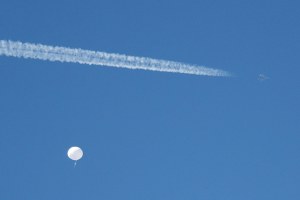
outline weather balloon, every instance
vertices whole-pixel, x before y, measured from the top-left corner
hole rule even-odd
[[[69,158],[75,161],[76,161],[82,158],[83,154],[83,150],[82,152],[81,148],[77,147],[72,147],[68,150],[68,154],[67,152]]]

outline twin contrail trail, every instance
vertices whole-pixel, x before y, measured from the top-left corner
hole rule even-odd
[[[4,40],[0,40],[0,55],[35,59],[52,61],[67,62],[83,64],[105,66],[132,69],[138,69],[165,72],[180,73],[197,75],[216,76],[230,76],[230,73],[222,70],[210,68],[202,66],[192,65],[179,62],[141,57],[131,56],[119,54],[102,52],[87,50],[71,48],[53,46],[43,45],[41,44],[25,43],[17,41]]]

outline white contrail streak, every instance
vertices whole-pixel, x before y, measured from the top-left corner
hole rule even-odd
[[[140,57],[130,56],[119,54],[109,53],[94,51],[62,47],[50,46],[40,44],[24,43],[17,41],[4,40],[0,40],[0,55],[28,58],[43,60],[54,61],[77,63],[83,64],[115,67],[133,69],[151,70],[153,71],[168,72],[190,74],[196,75],[217,76],[231,76],[228,72],[221,70],[200,66],[171,61],[155,59],[144,57]]]

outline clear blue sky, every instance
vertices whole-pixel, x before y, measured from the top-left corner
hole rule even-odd
[[[0,58],[0,199],[7,200],[67,200],[169,200],[265,200],[300,199],[300,122],[300,83],[299,79],[300,23],[299,1],[271,0],[242,1],[238,0],[195,1],[183,0],[168,1],[160,0],[143,1],[137,0],[107,0],[69,1],[65,0],[37,1],[3,0],[0,4],[0,39],[5,39],[64,46],[180,61],[223,69],[235,74],[234,78],[217,78],[91,66],[5,57]],[[69,147],[74,145],[81,146],[85,154],[75,169],[66,154]],[[257,76],[262,73],[271,78],[264,81],[258,81]]]

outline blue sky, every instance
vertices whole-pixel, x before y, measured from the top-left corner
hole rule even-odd
[[[0,39],[56,45],[172,60],[208,66],[229,71],[236,75],[231,78],[221,78],[120,69],[5,57],[0,57],[0,199],[53,199],[160,200],[204,199],[208,200],[273,199],[298,199],[300,195],[299,118],[300,105],[299,56],[300,14],[298,1],[281,1],[277,0],[243,1],[234,0],[198,1],[181,0],[173,1],[120,1],[69,1],[65,0],[41,1],[4,1],[0,1]],[[75,145],[82,147],[84,156],[75,169],[66,154],[69,147]],[[264,81],[257,80],[259,73],[271,78]]]

